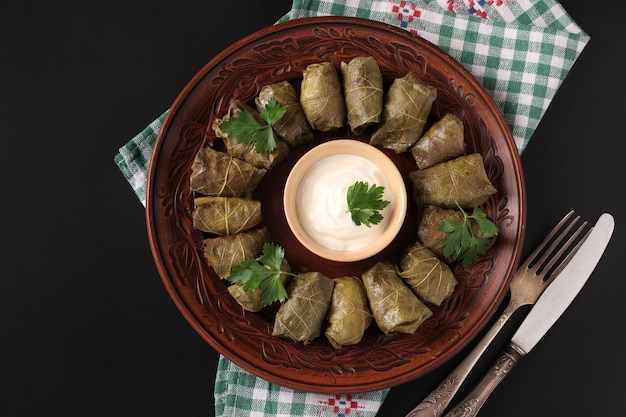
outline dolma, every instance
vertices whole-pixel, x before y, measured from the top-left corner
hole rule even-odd
[[[294,86],[287,81],[276,83],[263,87],[255,101],[258,110],[263,110],[272,97],[285,109],[285,113],[273,126],[275,133],[290,146],[294,147],[313,139],[313,133],[307,121],[301,106],[299,96]]]
[[[420,218],[418,226],[418,238],[421,243],[442,259],[446,260],[446,262],[452,261],[443,255],[443,249],[441,242],[448,234],[443,232],[438,228],[448,219],[454,222],[464,222],[464,215],[459,210],[449,209],[433,206],[426,206],[421,209]]]
[[[271,240],[267,229],[263,227],[259,229],[254,229],[232,235],[208,238],[203,241],[205,256],[210,265],[218,276],[223,279],[227,278],[230,274],[233,268],[240,266],[242,261],[248,259],[255,259],[261,255],[263,244]]]
[[[362,275],[363,282],[366,289],[370,307],[376,323],[384,334],[395,333],[404,333],[413,334],[422,323],[432,316],[432,312],[404,283],[398,275],[394,266],[388,262],[379,262]]]
[[[403,78],[396,78],[389,88],[386,95],[383,112],[383,121],[371,136],[370,143],[374,145],[379,145],[393,150],[397,153],[405,152],[419,139],[423,132],[433,103],[437,95],[437,89],[426,84],[412,73],[408,72]]]
[[[399,275],[417,296],[424,302],[428,304],[433,304],[438,306],[452,294],[457,283],[454,275],[448,265],[441,261],[434,252],[424,246],[420,242],[416,242],[406,250],[401,259],[398,270]]]
[[[245,291],[243,284],[231,284],[227,289],[229,293],[242,308],[247,311],[253,312],[257,312],[263,309],[264,307],[262,299],[262,291],[258,289],[251,291]]]
[[[305,272],[292,279],[288,291],[288,298],[280,307],[275,317],[273,335],[286,338],[307,344],[321,334],[322,328],[330,303],[334,284],[333,280],[318,272]]]
[[[269,170],[284,160],[287,156],[289,152],[289,146],[280,139],[276,139],[276,148],[270,152],[257,153],[254,142],[248,143],[240,143],[237,137],[231,137],[225,132],[220,129],[221,123],[228,120],[232,117],[236,118],[238,113],[245,110],[249,112],[260,124],[265,125],[266,123],[259,115],[257,111],[240,100],[235,100],[229,107],[227,114],[222,119],[218,118],[214,119],[212,126],[217,137],[221,138],[226,148],[226,152],[234,158],[246,161],[258,168]]]
[[[234,298],[237,303],[241,305],[244,310],[252,312],[257,312],[261,310],[265,307],[262,298],[262,290],[260,289],[250,291],[246,291],[243,284],[232,284],[227,289],[229,293]],[[283,259],[281,266],[281,271],[288,272],[292,271],[286,259]],[[283,285],[289,280],[289,276],[285,274],[281,274],[280,279]]]
[[[190,189],[204,195],[213,196],[250,196],[266,172],[266,170],[258,168],[240,159],[234,158],[227,154],[208,147],[203,147],[198,151],[192,164],[192,172],[190,178]]]
[[[411,152],[416,162],[419,169],[424,169],[459,156],[463,154],[465,150],[464,129],[463,122],[456,116],[450,113],[446,113],[441,119],[434,123],[420,139],[411,147]]]
[[[192,217],[194,228],[205,232],[220,235],[229,235],[234,234],[248,230],[256,226],[262,221],[261,204],[259,201],[247,198],[233,197],[221,197],[203,196],[194,199],[194,209]]]
[[[226,114],[223,118],[215,118],[212,123],[212,127],[217,137],[224,139],[228,139],[229,135],[220,129],[220,125],[232,117],[237,117],[237,113],[244,111],[248,111],[254,118],[258,122],[263,125],[267,123],[261,118],[256,110],[241,100],[234,100],[229,107]],[[242,159],[247,150],[235,149],[231,155],[237,158]]]
[[[435,205],[447,208],[456,208],[457,204],[464,208],[472,209],[485,203],[489,197],[497,191],[488,178],[483,163],[482,157],[478,152],[441,163],[426,169],[413,171],[409,175],[413,183],[414,199],[417,204]]]
[[[383,103],[383,80],[381,72],[376,60],[372,57],[356,57],[348,63],[342,62],[341,67],[343,78],[343,84],[348,123],[353,133],[357,135],[361,134],[367,127],[380,121],[382,113]]]
[[[308,121],[313,128],[320,131],[327,131],[344,126],[345,122],[346,114],[345,104],[342,89],[336,68],[329,62],[310,64],[303,73],[303,79],[301,84],[300,101],[302,109]]]
[[[335,285],[332,294],[330,307],[328,315],[328,325],[325,332],[326,337],[335,349],[339,349],[344,346],[356,344],[360,342],[366,329],[368,328],[372,320],[372,315],[369,308],[366,291],[364,286],[361,280],[352,276],[339,277],[334,279]]]

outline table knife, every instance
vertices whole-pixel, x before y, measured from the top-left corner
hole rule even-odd
[[[603,213],[588,235],[576,254],[541,296],[522,323],[507,346],[484,377],[459,405],[448,412],[444,417],[469,417],[476,416],[492,392],[516,364],[522,358],[530,352],[564,312],[582,288],[598,263],[612,235],[614,227],[614,219],[609,213]]]

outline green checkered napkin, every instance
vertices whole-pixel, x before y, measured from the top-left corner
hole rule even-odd
[[[252,417],[273,416],[290,416],[325,417],[329,416],[342,417],[347,416],[374,417],[386,396],[389,390],[382,390],[356,394],[318,394],[299,391],[273,384],[247,372],[221,356],[218,365],[215,386],[215,413],[217,417],[234,416],[248,416]]]
[[[311,16],[340,15],[367,18],[398,26],[417,34],[437,45],[466,67],[483,85],[500,108],[511,129],[520,154],[524,149],[558,89],[589,39],[558,3],[552,0],[439,0],[435,1],[371,0],[294,0],[292,10],[278,22]],[[389,391],[382,390],[350,395],[325,395],[302,392],[272,384],[241,369],[224,357],[220,357],[215,386],[216,416],[354,416],[374,417]],[[119,150],[115,161],[144,206],[147,171],[153,145],[167,111]]]

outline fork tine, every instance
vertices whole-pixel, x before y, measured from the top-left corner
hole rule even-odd
[[[577,237],[583,230],[587,226],[588,222],[584,221],[579,227],[561,247],[557,253],[551,257],[550,261],[542,268],[547,270],[551,268],[561,256],[565,253],[568,248]],[[579,218],[578,216],[573,223],[563,232],[559,238],[561,241]],[[555,241],[554,246],[559,242]]]
[[[549,244],[554,237],[560,230],[570,219],[574,215],[574,211],[572,210],[563,217],[562,219],[551,231],[537,247],[533,251],[527,258],[525,261],[520,267],[527,269],[529,268],[531,264],[535,264],[537,262],[537,258],[544,250],[547,254],[552,251],[554,245],[551,246],[549,250],[546,250],[547,245]],[[573,221],[576,222],[578,218]]]
[[[592,226],[587,232],[577,243],[569,252],[566,257],[562,260],[560,262],[554,270],[553,270],[545,281],[549,283],[560,274],[561,271],[565,268],[572,258],[577,252],[581,246],[585,241],[593,229]],[[552,259],[551,264],[548,268],[552,268],[553,264],[562,256],[565,249],[569,247],[571,244],[587,225],[587,221],[585,221],[579,228],[570,238],[560,251],[558,255]]]
[[[556,261],[567,248],[571,240],[567,242],[567,244],[562,246],[560,251],[555,255],[552,254],[559,246],[563,240],[570,232],[576,223],[581,218],[578,216],[571,221],[559,235],[555,237],[552,243],[549,247],[537,261],[532,263],[537,264],[536,273],[540,273],[544,271],[549,271],[549,267]],[[576,234],[580,233],[580,228],[576,233]],[[586,222],[581,226],[584,227]],[[547,264],[545,263],[551,261]]]

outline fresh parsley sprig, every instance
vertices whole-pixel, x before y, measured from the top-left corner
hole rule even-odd
[[[285,252],[282,247],[269,243],[265,243],[263,247],[262,255],[259,261],[252,259],[247,259],[241,262],[240,266],[233,269],[230,276],[227,278],[230,282],[243,285],[244,290],[251,291],[258,289],[262,290],[262,301],[265,306],[269,305],[276,301],[282,302],[287,299],[287,293],[280,277],[284,274],[292,276],[297,276],[297,274],[281,270],[282,263],[284,258]]]
[[[272,97],[266,105],[264,109],[259,112],[259,116],[268,124],[263,125],[247,110],[242,110],[236,113],[236,116],[231,117],[220,123],[219,128],[231,138],[237,138],[238,142],[244,144],[255,143],[255,149],[257,153],[271,152],[276,148],[277,144],[272,127],[285,113],[286,109],[282,106]]]
[[[455,261],[460,260],[463,268],[466,268],[478,260],[478,255],[482,255],[487,251],[491,238],[498,235],[499,231],[497,226],[493,223],[479,207],[474,207],[472,214],[468,214],[458,203],[457,205],[464,217],[462,222],[455,222],[447,218],[439,228],[439,230],[449,234],[441,241],[443,248],[443,254]],[[475,231],[471,221],[475,220],[477,227]]]
[[[374,184],[370,187],[367,182],[358,181],[348,188],[347,195],[347,199],[348,209],[351,215],[353,221],[358,227],[362,224],[368,227],[378,224],[384,218],[379,210],[383,210],[391,202],[382,199],[384,187]]]

